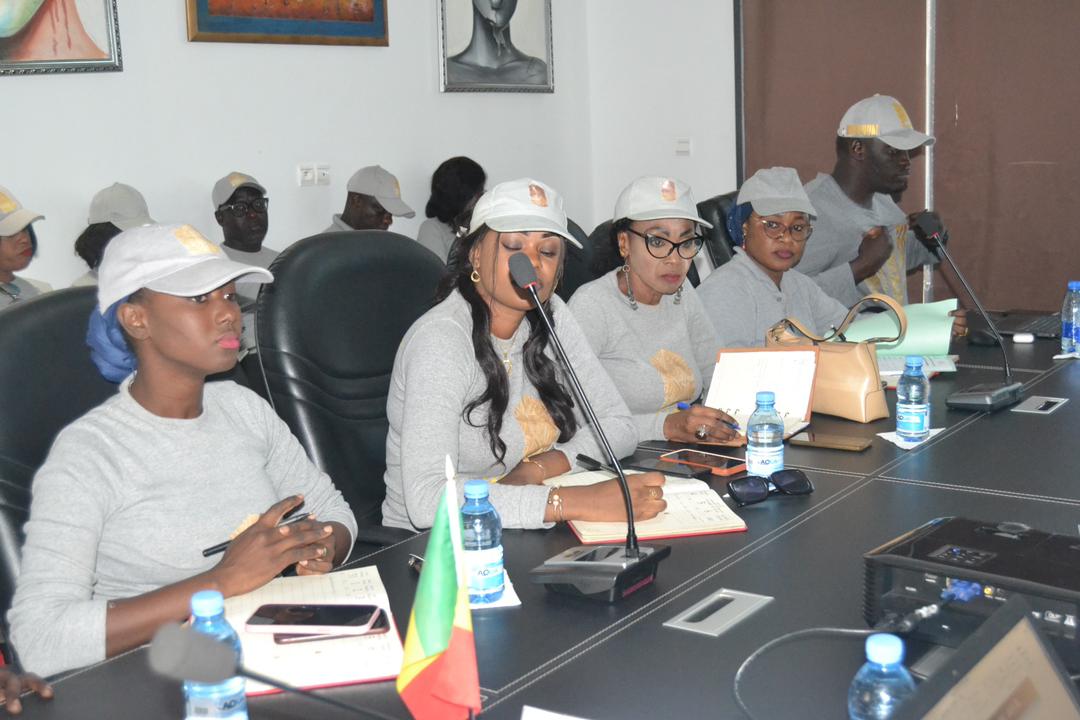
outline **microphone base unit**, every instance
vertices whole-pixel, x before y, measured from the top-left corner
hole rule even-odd
[[[628,557],[625,544],[575,546],[556,555],[530,571],[530,580],[536,584],[542,584],[550,591],[610,604],[617,603],[653,583],[657,574],[659,562],[670,555],[671,547],[666,545],[644,546],[638,547],[639,557]]]
[[[974,411],[992,412],[1019,402],[1023,397],[1023,385],[1017,382],[1012,384],[992,383],[980,384],[954,392],[946,397],[946,405],[951,408]]]

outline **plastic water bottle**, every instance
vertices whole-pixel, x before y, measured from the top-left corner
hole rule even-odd
[[[921,356],[906,356],[905,361],[905,369],[897,385],[896,432],[899,440],[910,443],[917,443],[929,437],[930,409],[930,385],[922,370],[923,361]]]
[[[1061,353],[1071,353],[1080,350],[1080,281],[1070,281],[1067,286],[1067,290],[1063,304],[1061,314],[1062,329],[1061,336]]]
[[[756,393],[756,409],[749,419],[747,426],[747,438],[746,461],[748,474],[767,478],[776,472],[784,469],[784,448],[783,443],[784,423],[774,408],[775,396],[770,390]]]
[[[900,638],[891,634],[879,633],[868,636],[865,646],[867,660],[855,676],[848,693],[848,712],[851,720],[886,720],[894,715],[899,706],[914,693],[915,687],[912,677],[903,663],[904,647]]]
[[[463,525],[463,543],[468,579],[469,599],[471,603],[492,603],[501,598],[504,591],[504,576],[503,549],[501,543],[502,522],[489,499],[489,483],[485,480],[468,480],[464,486],[465,502],[461,510]]]
[[[223,719],[236,720],[248,720],[245,692],[245,682],[243,677],[237,676],[216,684],[185,682],[184,687],[187,720]],[[194,630],[210,635],[232,646],[239,664],[242,658],[241,644],[237,634],[224,617],[224,597],[219,591],[206,590],[195,593],[191,600]]]

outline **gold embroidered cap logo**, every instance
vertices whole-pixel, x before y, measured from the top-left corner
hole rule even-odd
[[[666,179],[661,183],[660,195],[663,200],[667,202],[675,202],[677,198],[677,192],[674,180],[670,179]]]
[[[913,127],[909,117],[905,109],[898,101],[893,101],[893,108],[898,118],[902,128],[908,129],[912,129]]]
[[[528,187],[531,202],[538,207],[548,207],[548,200],[544,188],[534,183],[530,183]]]
[[[222,252],[220,247],[208,240],[203,236],[192,226],[186,224],[176,228],[173,234],[176,238],[191,255],[208,255],[213,254],[220,255]]]
[[[879,125],[875,123],[868,123],[866,124],[855,124],[847,125],[845,129],[845,136],[854,138],[865,137],[877,137],[879,134]]]
[[[0,192],[0,213],[8,214],[18,209],[17,203],[9,196],[2,192]]]
[[[248,180],[247,176],[240,173],[234,172],[229,175],[228,180],[229,184],[234,188],[238,188]]]
[[[395,197],[400,198],[401,194],[399,181],[395,177],[393,180],[393,188]]]

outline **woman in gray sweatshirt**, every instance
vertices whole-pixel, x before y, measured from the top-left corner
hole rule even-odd
[[[622,496],[614,480],[588,487],[552,488],[542,482],[571,470],[579,453],[602,458],[599,442],[580,411],[551,347],[551,340],[525,292],[514,286],[508,268],[511,255],[524,252],[536,269],[543,298],[565,348],[615,452],[621,457],[634,451],[638,436],[625,404],[600,365],[566,306],[552,293],[562,271],[566,241],[578,243],[568,231],[561,198],[544,183],[526,178],[497,185],[482,196],[474,208],[468,235],[456,242],[434,307],[412,326],[398,349],[390,384],[383,520],[386,525],[418,529],[430,527],[444,484],[445,457],[450,456],[459,478],[488,478],[492,483],[490,496],[506,527],[535,528],[570,519],[617,520],[625,518]],[[629,476],[637,518],[651,518],[663,509],[663,477],[654,473]]]

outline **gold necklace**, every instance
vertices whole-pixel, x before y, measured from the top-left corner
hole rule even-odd
[[[502,362],[508,376],[512,373],[513,363],[510,357],[510,352],[513,347],[513,338],[512,336],[508,342],[509,344],[504,346],[498,337],[492,336],[495,349],[502,353]]]

